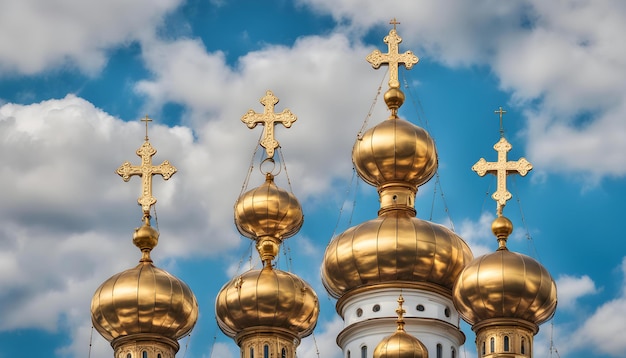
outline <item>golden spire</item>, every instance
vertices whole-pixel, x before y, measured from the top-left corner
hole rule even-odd
[[[388,44],[388,52],[384,54],[378,49],[375,50],[366,57],[366,60],[371,64],[373,68],[378,69],[383,64],[388,64],[389,68],[389,87],[394,88],[399,88],[400,84],[398,80],[398,70],[399,64],[403,64],[407,70],[419,61],[418,57],[413,54],[412,51],[407,51],[401,55],[399,52],[399,45],[402,41],[402,38],[397,34],[396,25],[401,23],[398,23],[395,18],[390,22],[393,26],[388,35],[384,38],[384,42]]]
[[[404,300],[402,295],[400,295],[397,301],[398,303],[398,307],[396,310],[396,312],[398,316],[397,323],[398,325],[397,330],[400,331],[404,331],[404,327],[405,323],[403,316],[406,312],[403,308],[403,306]]]
[[[523,157],[516,161],[507,161],[507,153],[512,147],[510,143],[502,136],[499,141],[493,147],[498,153],[498,162],[487,162],[483,157],[472,166],[472,170],[476,172],[481,177],[488,173],[496,175],[497,179],[497,190],[492,194],[492,198],[497,202],[497,217],[502,216],[502,211],[507,201],[511,199],[512,195],[506,188],[506,175],[518,173],[523,177],[533,168],[531,163]],[[499,115],[502,122],[502,114],[507,112],[500,109],[494,112]],[[503,133],[501,124],[501,134]]]
[[[151,145],[148,139],[148,122],[153,121],[147,116],[140,121],[146,122],[146,132],[145,141],[141,147],[135,152],[142,160],[141,166],[133,166],[127,161],[122,164],[116,171],[123,179],[124,181],[128,182],[132,176],[138,175],[142,177],[142,195],[138,198],[138,202],[142,209],[145,217],[150,217],[150,208],[158,201],[152,195],[152,177],[158,174],[162,176],[164,180],[168,180],[172,175],[176,173],[177,169],[166,160],[161,164],[156,166],[152,165],[152,157],[158,152]]]
[[[242,122],[246,124],[251,129],[256,127],[259,123],[264,125],[264,129],[263,138],[260,143],[266,150],[267,156],[269,158],[273,158],[274,150],[279,147],[279,143],[274,137],[274,127],[276,123],[281,123],[287,128],[291,127],[292,123],[296,121],[297,117],[288,109],[283,110],[281,113],[274,113],[274,107],[280,100],[271,92],[273,91],[267,90],[265,96],[260,99],[260,103],[262,103],[264,107],[264,113],[257,113],[251,109],[241,118]]]

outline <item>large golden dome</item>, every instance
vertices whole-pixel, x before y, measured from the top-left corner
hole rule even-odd
[[[469,264],[461,274],[453,289],[454,304],[461,315],[468,323],[473,324],[492,318],[516,318],[525,320],[539,325],[550,319],[556,310],[557,300],[556,284],[549,273],[542,265],[532,258],[522,254],[512,252],[505,248],[478,258]]]
[[[91,304],[91,313],[93,325],[104,338],[110,341],[119,337],[143,333],[158,334],[176,340],[189,333],[196,323],[198,316],[198,305],[195,297],[190,289],[184,282],[165,271],[154,266],[148,252],[156,245],[159,233],[147,224],[145,224],[137,230],[132,241],[143,250],[144,256],[137,266],[117,274],[105,281],[94,293]]]
[[[216,316],[219,326],[226,335],[233,337],[244,330],[262,327],[268,327],[286,330],[293,333],[300,338],[305,337],[312,333],[316,325],[319,311],[319,304],[317,296],[311,286],[294,274],[275,269],[268,265],[260,270],[250,270],[232,280],[221,289],[216,299]]]
[[[438,285],[449,291],[466,264],[471,261],[473,257],[469,247],[460,237],[446,227],[411,216],[410,212],[399,210],[385,212],[377,218],[352,227],[333,239],[327,247],[322,267],[322,281],[327,290],[333,297],[338,298],[354,288],[397,281],[422,282]]]
[[[428,133],[423,129],[398,117],[392,116],[364,133],[362,137],[355,142],[352,153],[352,159],[359,176],[368,183],[377,187],[383,184],[391,182],[402,182],[417,187],[427,182],[435,173],[437,169],[437,155],[434,142]]]
[[[260,237],[269,236],[282,240],[292,236],[299,231],[303,223],[303,216],[302,209],[297,199],[293,194],[278,187],[274,182],[272,174],[266,174],[266,181],[258,187],[243,194],[237,201],[235,205],[235,223],[240,233],[249,238],[255,239]]]

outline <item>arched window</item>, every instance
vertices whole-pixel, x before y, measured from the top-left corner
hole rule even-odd
[[[495,350],[495,341],[494,337],[491,337],[490,340],[490,353],[493,353]]]
[[[486,343],[484,340],[482,343],[482,355],[485,355],[486,353]]]
[[[456,351],[454,347],[451,347],[451,358],[456,358]]]
[[[252,346],[250,349],[250,357],[248,358],[254,358],[254,349]]]
[[[438,358],[442,358],[442,346],[441,344],[437,344],[436,349],[436,357]]]
[[[521,354],[525,354],[525,338],[522,338],[521,341]]]
[[[351,358],[351,353],[349,349],[347,353],[347,358]]]
[[[162,358],[162,356],[159,352],[159,354],[157,354],[157,358]]]
[[[263,348],[264,353],[263,354],[264,358],[269,358],[269,347],[266,343]]]
[[[128,353],[126,357],[127,358],[132,358],[132,354],[130,353]]]
[[[507,352],[510,350],[510,343],[509,338],[508,336],[504,336],[504,341],[503,339],[504,347],[504,351]]]
[[[284,348],[282,348],[281,353],[281,358],[285,358],[287,357],[286,353],[286,349]]]
[[[362,346],[361,349],[361,358],[367,358],[367,346]]]
[[[142,358],[148,358],[148,354],[147,351],[143,351],[142,354]]]

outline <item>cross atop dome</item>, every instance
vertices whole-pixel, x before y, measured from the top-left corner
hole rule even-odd
[[[501,218],[503,209],[507,201],[511,199],[512,195],[506,188],[506,177],[510,174],[519,174],[523,177],[534,167],[523,157],[516,161],[507,161],[507,154],[513,146],[503,136],[502,117],[505,112],[500,106],[499,110],[493,112],[500,115],[500,127],[501,139],[492,147],[498,152],[498,158],[497,162],[487,162],[483,157],[472,166],[472,170],[476,172],[481,177],[488,173],[496,175],[497,179],[497,190],[492,194],[492,198],[497,202],[497,216]]]
[[[264,127],[263,137],[260,143],[266,150],[267,156],[269,158],[273,158],[275,149],[279,147],[279,143],[274,136],[274,128],[277,123],[281,123],[287,128],[291,127],[292,123],[298,119],[288,108],[279,113],[275,113],[274,107],[280,100],[275,96],[271,90],[267,90],[265,96],[259,100],[264,107],[264,113],[258,113],[251,109],[246,114],[242,116],[241,121],[247,125],[251,129],[256,127],[260,122]]]
[[[398,68],[400,64],[403,64],[407,70],[411,69],[414,64],[418,63],[419,59],[410,50],[402,54],[399,53],[399,45],[402,41],[402,38],[397,34],[396,25],[401,23],[394,18],[390,22],[393,26],[388,35],[384,38],[384,42],[388,44],[388,52],[383,54],[380,50],[376,49],[365,58],[371,64],[373,68],[378,69],[383,64],[387,64],[389,67],[389,87],[394,88],[399,88],[400,84],[398,80]]]
[[[146,115],[141,121],[146,123],[146,132],[145,141],[141,147],[135,152],[141,159],[141,165],[133,165],[127,161],[122,164],[115,172],[120,175],[125,182],[129,181],[131,177],[136,175],[142,177],[142,194],[138,199],[138,203],[142,208],[145,217],[150,217],[150,208],[158,201],[152,195],[152,177],[157,174],[162,176],[164,180],[168,180],[171,176],[177,172],[177,169],[166,160],[156,166],[152,164],[152,157],[158,152],[151,145],[148,139],[148,122],[153,121]]]

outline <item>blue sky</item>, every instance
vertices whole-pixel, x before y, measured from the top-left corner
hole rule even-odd
[[[488,193],[495,189],[494,177],[479,178],[470,168],[480,158],[497,159],[492,147],[499,138],[498,117],[492,112],[502,105],[508,112],[503,119],[506,135],[513,147],[509,158],[526,157],[535,167],[526,178],[512,177],[508,187],[514,196],[503,212],[516,226],[508,247],[538,259],[558,282],[559,306],[553,320],[543,325],[535,341],[536,356],[550,356],[550,335],[561,357],[620,357],[626,349],[626,319],[626,240],[620,228],[626,191],[626,5],[618,0],[582,1],[399,1],[388,3],[366,0],[230,1],[130,0],[98,1],[58,0],[6,0],[0,4],[0,356],[86,357],[91,347],[91,357],[112,357],[112,348],[90,328],[89,307],[92,293],[109,276],[135,265],[140,254],[131,241],[133,229],[140,225],[139,180],[124,183],[113,171],[124,161],[138,162],[134,152],[142,143],[144,127],[139,121],[147,112],[154,120],[149,133],[159,163],[166,158],[180,170],[170,181],[154,180],[160,243],[153,253],[156,264],[189,283],[198,298],[201,314],[192,336],[181,341],[180,357],[238,357],[237,345],[219,331],[214,321],[214,298],[220,288],[240,270],[256,265],[248,239],[239,236],[233,223],[233,205],[242,188],[261,129],[249,130],[239,119],[249,109],[263,111],[258,99],[270,88],[281,100],[276,109],[288,108],[299,117],[291,129],[276,128],[291,185],[303,206],[306,221],[300,233],[288,240],[278,266],[295,272],[316,288],[322,310],[314,336],[301,342],[298,357],[341,357],[334,340],[342,324],[320,282],[319,268],[327,241],[351,225],[375,217],[378,208],[376,190],[353,179],[350,151],[386,71],[373,69],[363,58],[376,47],[385,52],[390,18],[398,17],[402,51],[411,49],[421,60],[411,71],[400,73],[408,97],[399,115],[429,130],[438,145],[439,175],[419,191],[416,205],[419,217],[453,226],[479,256],[497,247],[489,228],[496,208]],[[366,125],[371,126],[387,117],[381,98]],[[471,330],[464,324],[468,339],[460,357],[476,357]],[[263,180],[255,157],[249,189]],[[278,175],[277,183],[287,189],[287,174]]]

